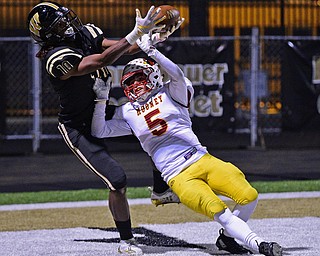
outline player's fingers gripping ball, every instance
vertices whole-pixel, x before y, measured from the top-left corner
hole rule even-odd
[[[141,32],[145,34],[149,32],[151,30],[157,29],[162,26],[157,24],[161,23],[166,17],[164,16],[166,15],[161,14],[161,10],[158,6],[158,8],[155,8],[154,6],[151,6],[151,7],[148,11],[147,15],[143,18],[142,19],[140,11],[137,9],[136,10],[136,20],[138,28]]]
[[[153,30],[153,32],[164,32],[175,30],[180,27],[181,24],[184,20],[181,23],[180,13],[178,9],[170,5],[162,5],[154,9],[153,13],[160,8],[160,10],[155,18],[155,19],[160,18],[160,22],[157,22],[157,26],[158,28]]]

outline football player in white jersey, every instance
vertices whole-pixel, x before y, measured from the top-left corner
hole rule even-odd
[[[130,102],[117,108],[112,119],[105,121],[105,110],[110,88],[96,82],[94,89],[97,96],[92,125],[92,135],[100,138],[120,136],[134,134],[139,140],[143,149],[152,159],[157,168],[161,173],[163,178],[178,196],[181,202],[196,212],[201,213],[218,222],[222,225],[216,245],[221,250],[225,250],[235,254],[246,254],[254,252],[258,252],[265,255],[276,256],[282,255],[282,248],[277,242],[267,242],[252,231],[246,223],[256,207],[258,199],[258,193],[248,182],[241,170],[229,162],[225,162],[209,154],[206,148],[202,145],[192,130],[192,125],[188,110],[188,107],[194,92],[192,85],[178,66],[161,53],[153,46],[149,35],[144,35],[138,42],[139,47],[156,62],[140,58],[131,61],[124,67],[121,85]],[[232,212],[227,206],[217,195],[227,196],[237,203]],[[163,83],[163,71],[169,78],[168,83]],[[244,246],[237,243],[235,239],[241,241]]]

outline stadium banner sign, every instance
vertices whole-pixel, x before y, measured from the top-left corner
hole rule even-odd
[[[282,99],[282,114],[283,130],[320,130],[320,46],[318,41],[287,41],[285,44],[282,59],[282,85],[281,89]]]
[[[186,75],[192,82],[195,92],[194,96],[189,109],[193,124],[194,131],[226,131],[230,132],[233,126],[234,120],[234,65],[233,46],[232,41],[215,41],[209,40],[205,41],[189,40],[183,41],[168,41],[164,44],[160,44],[157,48],[169,58],[179,65]],[[123,57],[112,66],[107,67],[113,76],[113,89],[111,95],[110,103],[116,105],[122,104],[127,101],[120,87],[121,74],[125,64],[129,61],[136,57],[147,57],[142,52],[133,56]]]

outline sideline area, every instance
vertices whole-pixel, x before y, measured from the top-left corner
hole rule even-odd
[[[69,190],[105,188],[104,183],[95,175],[84,166],[75,156],[70,153],[63,154],[39,154],[27,156],[0,156],[0,192],[27,192]],[[308,150],[215,150],[209,151],[215,156],[226,161],[231,162],[240,168],[245,174],[249,182],[256,181],[310,180],[316,180],[320,179],[320,174],[319,170],[320,162],[320,149]],[[139,150],[127,152],[114,152],[112,155],[123,167],[126,172],[128,180],[128,187],[139,187],[152,186],[153,182],[152,173],[152,168],[150,158],[143,152]]]

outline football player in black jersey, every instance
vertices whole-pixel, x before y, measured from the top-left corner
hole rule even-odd
[[[59,123],[58,128],[66,143],[77,157],[94,173],[100,177],[110,190],[109,197],[109,207],[120,235],[121,242],[118,249],[120,253],[126,253],[132,255],[138,255],[142,254],[141,248],[137,247],[132,232],[129,208],[125,192],[127,183],[125,172],[121,167],[109,154],[103,142],[91,136],[91,122],[95,104],[96,96],[92,88],[97,80],[107,83],[111,83],[111,76],[106,66],[111,64],[124,54],[131,54],[140,50],[135,43],[138,38],[152,30],[162,28],[156,24],[161,22],[164,16],[156,19],[159,10],[154,11],[153,5],[149,10],[146,16],[142,18],[139,9],[136,10],[136,23],[134,29],[125,37],[119,40],[110,40],[105,38],[101,29],[92,24],[83,25],[77,15],[70,9],[55,2],[47,1],[35,5],[28,15],[27,23],[31,37],[42,47],[37,56],[44,61],[44,65],[54,89],[58,93],[60,101],[60,112],[58,117]],[[166,33],[158,33],[153,40],[164,41],[175,29]]]

